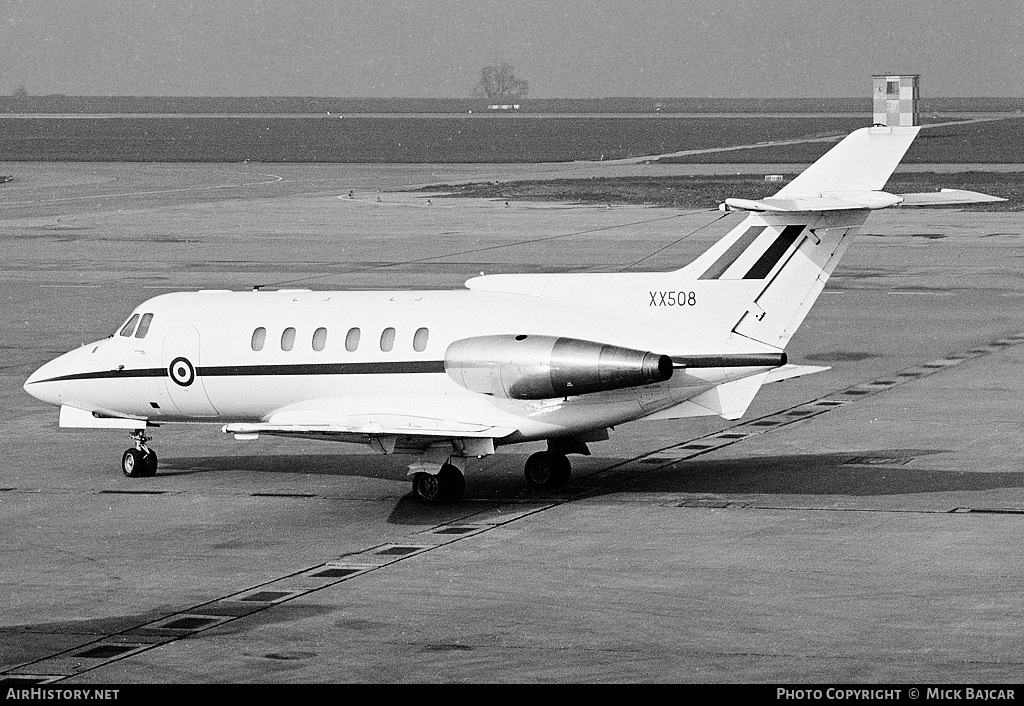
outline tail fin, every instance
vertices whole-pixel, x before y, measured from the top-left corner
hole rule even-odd
[[[900,198],[880,192],[920,129],[915,128],[864,128],[849,135],[775,195],[758,201],[727,199],[726,210],[746,210],[751,212],[744,221],[693,263],[679,271],[679,289],[696,289],[709,301],[739,301],[742,307],[730,314],[720,310],[717,328],[731,341],[732,347],[759,349],[761,344],[782,350],[806,316],[857,231],[872,209],[895,205]],[[701,327],[705,330],[714,324],[709,320]]]
[[[754,351],[768,347],[782,351],[805,317],[869,212],[866,208],[827,212],[752,213],[723,239],[692,263],[678,272],[672,288],[696,293],[696,300],[717,304],[707,309],[696,308],[691,314],[701,318],[687,327],[700,331],[718,345],[727,345],[730,349]],[[737,336],[750,341],[728,340]],[[750,345],[751,340],[763,345]]]
[[[901,204],[905,197],[881,191],[919,131],[919,127],[871,127],[851,133],[772,197],[758,200],[726,199],[724,209],[749,211],[743,221],[688,266],[671,272],[637,273],[512,274],[483,276],[466,281],[468,289],[504,292],[575,301],[639,316],[657,324],[658,350],[667,354],[746,354],[782,350],[803,321],[851,241],[872,210]],[[906,197],[913,203],[963,202],[995,199],[979,194],[956,192],[936,195],[914,194]]]
[[[920,127],[870,127],[854,131],[779,191],[774,198],[785,198],[806,194],[817,194],[837,192],[862,192],[881,191],[919,132]]]

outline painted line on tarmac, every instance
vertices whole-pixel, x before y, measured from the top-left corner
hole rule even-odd
[[[197,605],[173,611],[135,626],[100,636],[90,635],[74,646],[0,671],[0,682],[9,684],[54,683],[173,642],[182,640],[272,607],[366,575],[516,521],[574,501],[602,493],[635,480],[638,472],[623,468],[629,464],[645,464],[643,470],[663,468],[683,460],[691,459],[785,426],[828,413],[847,404],[935,374],[970,360],[981,358],[1024,343],[1024,330],[997,338],[963,352],[927,361],[891,375],[833,391],[816,399],[721,430],[620,461],[588,475],[583,484],[571,484],[542,498],[504,501],[495,506],[469,513],[460,520],[448,521],[411,535],[408,541],[384,543],[344,555]],[[682,498],[668,504],[679,507],[721,509],[749,508],[768,509],[751,502],[702,497]],[[845,463],[900,464],[910,459],[867,456],[850,458]],[[942,512],[1024,514],[1024,510],[1001,508],[957,508]]]
[[[18,665],[0,672],[0,683],[9,685],[45,684],[58,682],[161,646],[187,638],[238,619],[388,567],[397,563],[465,539],[564,503],[563,499],[548,502],[536,501],[471,512],[459,521],[449,521],[415,533],[408,542],[391,542],[369,547],[206,602],[168,613],[132,627],[100,636],[90,635],[74,646]],[[79,634],[63,635],[71,639]]]

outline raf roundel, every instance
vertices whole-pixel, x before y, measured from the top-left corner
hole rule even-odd
[[[189,359],[180,357],[173,360],[169,367],[169,373],[172,380],[179,385],[185,387],[189,386],[195,381],[195,370]]]

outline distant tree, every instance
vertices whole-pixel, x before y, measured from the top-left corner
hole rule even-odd
[[[496,64],[482,67],[480,79],[474,89],[474,96],[502,103],[525,99],[528,92],[528,81],[516,78],[513,67],[504,61]]]
[[[17,112],[27,112],[29,108],[29,94],[24,84],[19,84],[14,90],[11,95],[11,109]]]

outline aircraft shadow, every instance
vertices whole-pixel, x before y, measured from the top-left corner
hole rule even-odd
[[[173,606],[163,610],[157,609],[143,613],[79,620],[70,620],[22,624],[0,625],[0,641],[6,638],[13,643],[17,634],[20,642],[31,642],[35,633],[45,636],[59,634],[83,636],[83,643],[91,642],[98,636],[109,635],[140,628],[154,621],[173,616],[176,610]],[[337,610],[333,607],[311,604],[295,604],[274,605],[274,610],[270,611],[254,608],[248,613],[250,621],[254,620],[263,625],[287,623],[328,614]],[[219,631],[239,632],[243,629],[229,622],[219,627]],[[82,650],[89,648],[84,644]]]
[[[161,457],[159,475],[169,475],[239,471],[259,473],[305,474],[406,480],[407,457],[394,457],[382,455],[358,454],[268,454],[255,456],[225,456]]]
[[[940,470],[926,467],[928,456],[944,453],[940,450],[907,448],[821,454],[786,454],[706,460],[699,457],[662,466],[622,458],[625,471],[636,472],[634,477],[619,475],[606,492],[665,492],[724,494],[878,496],[963,491],[979,491],[1024,487],[1024,474],[1000,472],[973,472]],[[309,455],[276,454],[257,456],[235,456],[177,457],[161,461],[161,475],[238,471],[269,474],[306,474],[387,480],[408,483],[407,466],[409,457],[359,454],[331,454]],[[601,472],[615,462],[609,457],[573,457],[574,473],[570,487],[548,493],[527,488],[520,471],[525,455],[503,454],[493,458],[501,461],[470,463],[466,499],[502,502],[572,496],[574,487],[601,488]]]
[[[927,456],[943,453],[939,450],[905,449],[882,449],[858,453],[788,454],[713,460],[692,459],[638,473],[636,478],[609,490],[613,492],[671,492],[746,495],[809,495],[876,496],[968,491],[982,491],[1024,487],[1024,474],[1001,472],[973,472],[940,470],[925,467]]]

